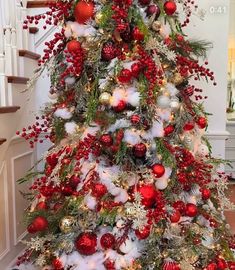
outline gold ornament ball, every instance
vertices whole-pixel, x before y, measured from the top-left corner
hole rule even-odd
[[[61,231],[64,233],[68,233],[72,231],[75,221],[75,218],[71,216],[65,216],[65,217],[61,219],[59,226]]]
[[[173,78],[173,82],[176,86],[177,85],[181,84],[184,80],[184,79],[181,75],[180,73],[175,73]]]
[[[102,12],[97,12],[95,16],[95,22],[98,24],[100,24],[101,20],[102,20],[103,16]]]
[[[101,94],[99,98],[99,102],[104,105],[109,105],[110,104],[110,100],[111,96],[108,92],[105,92]]]
[[[162,24],[161,26],[161,22],[157,21],[154,21],[152,25],[152,29],[155,31],[160,31]]]

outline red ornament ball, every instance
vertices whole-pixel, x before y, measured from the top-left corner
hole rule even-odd
[[[48,222],[46,218],[42,216],[39,216],[35,218],[32,223],[33,226],[37,232],[39,231],[43,231],[47,229],[48,225]]]
[[[92,195],[97,198],[101,198],[102,197],[106,194],[107,194],[107,188],[104,184],[100,183],[96,183],[92,188]]]
[[[192,131],[190,130],[194,129],[194,123],[192,122],[188,122],[184,125],[183,130],[186,131]]]
[[[142,204],[147,207],[152,207],[155,202],[156,194],[156,190],[154,185],[150,184],[146,184],[139,186],[137,189],[140,194],[141,194],[142,198]]]
[[[81,233],[77,238],[75,241],[75,245],[77,249],[80,254],[88,256],[93,254],[96,252],[97,244],[97,238],[96,234],[89,232],[85,233]]]
[[[111,42],[106,42],[108,43],[105,43],[102,49],[101,56],[102,56],[102,60],[106,61],[110,61],[116,57],[117,55],[117,49],[115,45]]]
[[[152,170],[155,176],[155,177],[159,178],[163,176],[165,172],[165,167],[161,164],[155,164],[152,166]]]
[[[64,269],[63,266],[62,262],[57,258],[55,258],[54,260],[53,258],[52,265],[54,270],[63,270]]]
[[[54,168],[57,164],[58,160],[58,155],[55,153],[52,154],[46,157],[46,161],[50,167]]]
[[[170,220],[172,223],[176,223],[179,222],[180,218],[181,218],[181,214],[179,210],[175,210],[173,214],[171,215],[170,216]]]
[[[79,41],[75,40],[72,40],[68,42],[67,45],[67,50],[71,53],[75,53],[81,50],[81,45]]]
[[[165,127],[164,130],[164,136],[167,136],[174,132],[175,129],[173,125],[169,125]]]
[[[198,213],[198,209],[196,205],[191,203],[187,203],[189,204],[186,204],[186,207],[185,214],[190,217],[195,217]]]
[[[107,147],[111,146],[113,144],[113,140],[111,135],[109,134],[104,134],[100,137],[100,141],[102,144],[103,145]]]
[[[217,270],[217,266],[216,263],[212,262],[214,263],[211,263],[204,269],[209,270]]]
[[[131,82],[132,78],[132,72],[128,69],[122,69],[120,73],[117,78],[120,83],[127,84]]]
[[[211,196],[211,191],[208,189],[202,189],[201,191],[202,199],[204,200],[208,200]]]
[[[131,116],[130,120],[133,125],[136,125],[140,123],[141,119],[141,117],[139,115],[135,114]]]
[[[29,224],[27,228],[28,233],[33,234],[37,232],[36,228],[35,228],[34,224]]]
[[[145,144],[144,143],[141,143],[134,145],[133,149],[133,153],[135,157],[140,158],[141,158],[145,157],[147,150],[147,148]]]
[[[78,176],[74,175],[70,178],[69,182],[69,186],[70,186],[74,189],[76,189],[78,185],[80,182],[80,178]]]
[[[159,6],[155,5],[152,5],[148,6],[148,7],[146,11],[147,15],[150,16],[155,15],[155,19],[156,19],[160,16],[161,12],[161,8],[160,10]]]
[[[181,269],[178,263],[174,261],[165,261],[163,265],[163,268],[161,269],[166,270],[179,270]]]
[[[138,77],[140,73],[142,68],[140,63],[138,62],[133,64],[132,64],[131,68],[132,76],[136,78]]]
[[[177,10],[177,6],[175,2],[173,1],[166,1],[164,5],[164,9],[165,13],[169,16],[173,15],[176,11]]]
[[[114,235],[110,233],[107,233],[101,236],[103,237],[101,237],[100,242],[101,246],[105,249],[109,249],[114,247],[116,239],[115,241],[115,239]]]
[[[120,113],[118,112],[122,112],[126,109],[127,105],[126,102],[123,100],[121,100],[119,101],[117,106],[113,107],[114,111]]]
[[[150,233],[151,229],[150,231],[150,226],[145,226],[143,229],[139,230],[135,230],[135,233],[138,239],[141,240],[147,239],[149,237]]]
[[[144,39],[144,35],[138,27],[135,27],[132,32],[132,36],[133,40],[139,41],[143,41]]]
[[[217,265],[217,269],[220,270],[222,270],[227,269],[228,265],[226,261],[224,259],[220,258],[219,257],[216,261]]]
[[[94,16],[94,6],[93,2],[82,1],[78,2],[74,10],[74,14],[76,21],[80,24],[84,24],[90,19]]]
[[[207,125],[207,119],[204,117],[199,117],[196,121],[197,124],[200,129],[204,129]]]
[[[48,209],[48,207],[45,201],[43,201],[39,202],[36,206],[36,209],[39,210],[44,210]]]
[[[146,6],[150,4],[151,0],[138,0],[139,4],[143,6]]]

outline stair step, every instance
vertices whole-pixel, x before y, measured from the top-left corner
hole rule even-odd
[[[11,76],[6,77],[8,78],[8,83],[21,84],[26,84],[29,80],[30,79],[25,77]]]
[[[20,107],[18,106],[4,106],[0,107],[0,114],[11,113],[13,113],[20,109]]]
[[[36,34],[39,30],[39,28],[37,27],[29,27],[29,33],[32,34]]]
[[[35,60],[39,60],[41,56],[39,56],[41,55],[34,52],[26,50],[19,50],[19,56],[24,57]]]
[[[35,0],[36,1],[28,1],[27,4],[27,8],[41,8],[50,6],[50,4],[56,2],[52,0],[43,1],[39,1]]]
[[[0,144],[1,146],[4,142],[8,141],[4,138],[0,138]]]

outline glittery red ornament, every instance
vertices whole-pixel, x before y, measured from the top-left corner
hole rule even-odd
[[[185,131],[189,131],[193,129],[194,129],[194,123],[192,122],[188,122],[183,126],[183,130]]]
[[[143,41],[144,39],[144,35],[138,27],[134,27],[134,28],[132,32],[132,38],[137,41]]]
[[[123,112],[126,108],[127,105],[125,101],[121,100],[120,100],[117,106],[113,107],[114,111],[117,112]]]
[[[36,206],[36,209],[39,210],[44,210],[48,209],[48,207],[45,201],[43,201],[39,202]]]
[[[146,226],[140,230],[135,230],[135,233],[138,239],[143,240],[149,237],[150,233],[151,229],[150,231],[150,226]]]
[[[55,258],[54,260],[53,258],[52,265],[54,270],[63,270],[64,269],[63,266],[62,262],[57,258]]]
[[[110,260],[106,260],[104,263],[105,268],[108,270],[116,270],[115,263],[114,262]]]
[[[111,146],[113,144],[113,140],[111,135],[109,134],[104,134],[100,137],[100,141],[102,144],[103,145],[107,147]]]
[[[146,6],[150,4],[151,0],[138,0],[139,4],[143,6]]]
[[[94,16],[94,4],[91,2],[83,1],[81,1],[77,3],[74,10],[74,14],[75,18],[78,23],[83,24],[85,23]]]
[[[128,69],[122,69],[120,73],[117,78],[120,83],[127,84],[131,82],[132,78],[132,72]]]
[[[107,194],[107,188],[104,184],[100,183],[96,183],[92,188],[92,195],[97,198],[101,198],[102,197],[106,194]]]
[[[81,47],[81,45],[79,41],[75,40],[72,40],[67,43],[67,48],[70,53],[75,53],[79,51],[80,51]]]
[[[181,269],[179,264],[177,262],[173,261],[165,261],[163,265],[163,268],[161,269],[166,270],[179,270]]]
[[[161,164],[154,164],[152,167],[152,171],[157,179],[158,178],[159,178],[163,176],[165,172],[165,167]]]
[[[105,249],[109,249],[114,247],[116,239],[115,241],[115,239],[114,235],[110,233],[107,233],[101,236],[103,237],[101,237],[100,242],[101,246]]]
[[[174,132],[175,129],[173,125],[169,125],[165,127],[164,130],[164,136],[167,136]]]
[[[200,129],[204,129],[207,125],[207,119],[204,117],[199,117],[196,121],[197,124]]]
[[[113,59],[117,56],[117,49],[113,42],[108,42],[104,44],[101,52],[102,60],[107,61],[111,61]]]
[[[175,210],[173,213],[173,214],[170,215],[170,219],[172,223],[176,223],[179,222],[180,218],[181,218],[181,214],[179,210]]]
[[[185,214],[190,217],[195,217],[198,213],[198,209],[196,205],[191,203],[187,203],[189,204],[186,204],[186,207]]]
[[[164,4],[164,10],[166,14],[170,16],[174,14],[176,12],[177,6],[175,2],[173,1],[166,1]]]
[[[132,64],[131,68],[132,76],[136,78],[138,77],[140,73],[142,68],[140,63],[138,62],[133,64]]]
[[[211,191],[210,190],[205,188],[206,189],[202,189],[201,191],[202,199],[204,200],[208,200],[211,196]]]
[[[139,158],[143,158],[145,155],[147,151],[147,148],[145,144],[144,143],[141,143],[134,145],[133,149],[133,153],[135,157]]]
[[[177,201],[173,203],[173,205],[174,209],[178,210],[181,214],[185,214],[186,207],[184,202],[182,201]]]
[[[130,120],[133,125],[136,125],[140,123],[141,117],[139,115],[135,114],[131,116]]]
[[[48,226],[48,222],[46,218],[42,216],[40,216],[36,217],[33,221],[32,224],[36,231],[42,231],[46,230]]]
[[[46,161],[50,167],[51,166],[53,168],[57,165],[58,159],[58,155],[55,153],[52,154],[46,157]]]
[[[80,254],[88,256],[93,254],[96,252],[97,244],[97,238],[96,234],[95,234],[91,232],[86,232],[88,233],[81,233],[77,238],[75,241],[75,244],[76,248]]]
[[[141,201],[143,205],[149,208],[150,207],[152,207],[155,202],[156,194],[156,190],[154,185],[150,184],[143,184],[137,188],[137,191],[141,194],[142,200],[143,201]]]

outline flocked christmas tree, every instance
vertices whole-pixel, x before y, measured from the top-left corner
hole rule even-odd
[[[46,67],[50,71],[51,79],[50,97],[53,101],[45,106],[44,115],[32,126],[20,134],[30,141],[32,148],[41,133],[49,132],[48,138],[53,142],[53,146],[44,157],[45,167],[42,172],[31,171],[20,182],[34,179],[30,195],[31,205],[26,214],[28,232],[32,234],[32,239],[28,242],[25,254],[19,258],[18,264],[31,263],[28,269],[83,270],[126,270],[149,269],[179,270],[204,269],[208,270],[235,269],[234,255],[235,241],[229,232],[223,213],[225,208],[231,206],[224,193],[228,183],[225,174],[217,172],[217,167],[222,161],[211,157],[209,144],[204,135],[207,124],[207,115],[202,106],[202,90],[193,85],[193,81],[203,79],[215,83],[213,72],[208,69],[205,54],[210,43],[188,39],[181,30],[188,24],[190,16],[197,8],[195,1],[181,0],[59,0],[51,6],[51,10],[45,14],[27,18],[24,25],[44,19],[48,25],[55,23],[60,30],[51,41],[46,43],[45,55],[39,62],[40,68],[35,75],[36,79]]]

